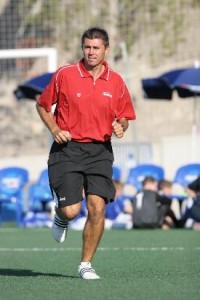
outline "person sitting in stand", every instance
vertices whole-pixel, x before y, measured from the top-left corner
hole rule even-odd
[[[171,199],[164,195],[160,195],[158,192],[158,182],[155,178],[151,176],[146,176],[142,183],[143,189],[138,193],[137,193],[133,202],[133,228],[154,228],[169,229],[174,227],[176,218],[170,208],[171,203]]]
[[[172,181],[165,179],[163,179],[158,182],[158,191],[159,195],[169,198],[170,202],[170,211],[172,211],[172,213],[170,212],[172,218],[176,226],[178,226],[178,223],[181,217],[181,209],[179,200],[174,196],[173,189],[173,185]]]
[[[187,194],[189,195],[187,199],[186,200],[185,210],[183,214],[182,220],[185,228],[197,230],[200,230],[200,175],[197,179],[190,183],[186,189]]]
[[[133,210],[133,206],[131,197],[128,196],[123,193],[124,185],[122,181],[121,180],[121,173],[120,169],[114,166],[113,169],[113,180],[115,187],[116,191],[116,195],[115,200],[114,202],[108,204],[105,211],[105,229],[116,228],[118,228],[131,229],[133,224],[132,218]]]

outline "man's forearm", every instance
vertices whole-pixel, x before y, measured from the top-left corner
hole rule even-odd
[[[37,103],[36,106],[38,113],[40,117],[46,126],[52,134],[53,135],[58,129],[59,131],[59,128],[55,121],[54,122],[53,116],[51,112],[47,112],[44,108]]]

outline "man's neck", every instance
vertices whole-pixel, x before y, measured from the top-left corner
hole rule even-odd
[[[94,80],[96,80],[101,76],[105,69],[105,66],[102,64],[100,64],[94,67],[92,67],[85,65],[86,70],[93,76]]]

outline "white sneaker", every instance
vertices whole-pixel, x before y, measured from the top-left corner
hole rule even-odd
[[[59,243],[61,243],[65,241],[67,233],[68,227],[68,221],[61,220],[55,215],[53,224],[52,225],[52,234],[55,240]]]
[[[100,279],[100,277],[96,274],[95,270],[91,267],[91,263],[87,263],[87,265],[85,266],[79,265],[78,270],[79,277],[83,279],[89,280]]]

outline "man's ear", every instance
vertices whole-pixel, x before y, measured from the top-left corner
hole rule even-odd
[[[110,46],[107,46],[105,50],[106,52],[106,56],[108,54],[110,50]]]

